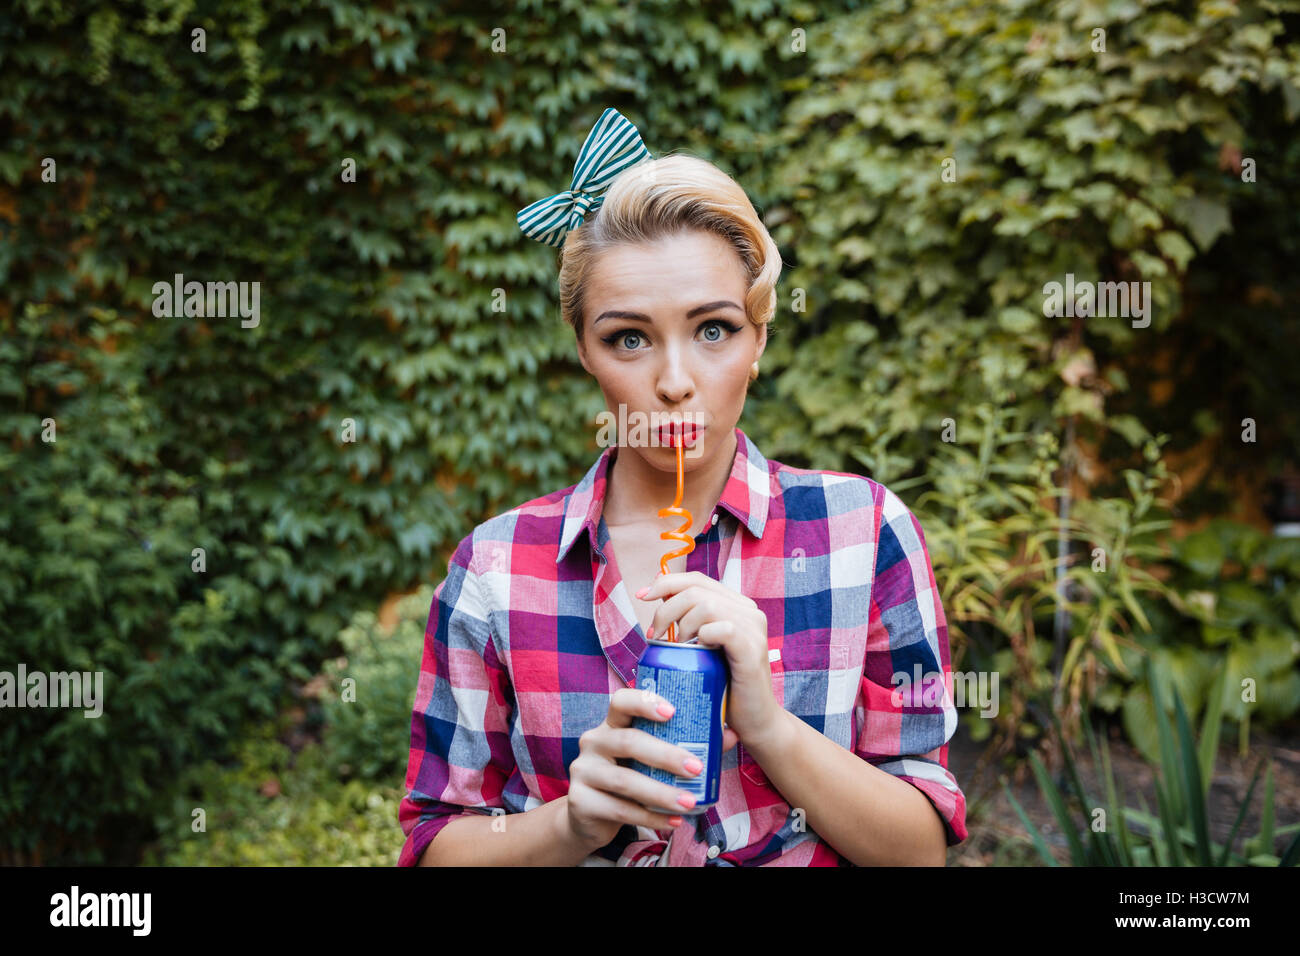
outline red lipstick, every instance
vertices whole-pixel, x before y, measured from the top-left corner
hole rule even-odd
[[[684,447],[692,446],[699,441],[706,427],[692,422],[666,422],[658,428],[658,440],[661,447],[675,448],[674,438],[679,435]]]

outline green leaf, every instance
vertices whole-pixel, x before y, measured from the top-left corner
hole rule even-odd
[[[1174,701],[1181,762],[1185,805],[1195,839],[1197,864],[1203,866],[1213,865],[1208,829],[1205,796],[1210,782],[1202,777],[1196,746],[1190,730],[1190,724],[1180,694],[1174,689]]]
[[[1227,866],[1232,846],[1249,807],[1255,787],[1264,768],[1264,763],[1262,760],[1257,766],[1247,790],[1246,794],[1239,807],[1238,812],[1227,838],[1223,846],[1223,851],[1218,862],[1218,866]]]
[[[1205,796],[1207,794],[1213,777],[1221,731],[1224,695],[1226,690],[1227,672],[1219,668],[1207,694],[1205,711],[1202,722],[1199,750],[1199,760]]]
[[[1032,769],[1041,791],[1069,845],[1071,859],[1081,861],[1085,856],[1084,848],[1076,831],[1076,823],[1072,819],[1063,797],[1038,758],[1037,753],[1031,752],[1029,756]]]
[[[1162,254],[1174,261],[1175,267],[1179,272],[1185,271],[1190,261],[1194,258],[1196,253],[1194,248],[1180,233],[1167,230],[1156,235],[1156,244]]]
[[[1158,763],[1159,743],[1155,726],[1154,706],[1150,692],[1146,686],[1139,684],[1132,687],[1124,696],[1122,708],[1122,719],[1126,735],[1149,763]]]
[[[1187,227],[1193,240],[1202,252],[1208,251],[1220,235],[1231,232],[1231,220],[1227,204],[1222,201],[1217,201],[1200,197],[1193,197],[1181,201],[1173,207],[1173,216]]]
[[[998,324],[1007,331],[1016,334],[1022,334],[1036,331],[1042,318],[1022,308],[1016,307],[1008,307],[1001,310],[998,315]]]
[[[1182,562],[1203,577],[1212,578],[1218,575],[1226,558],[1224,547],[1219,538],[1209,531],[1201,530],[1187,536],[1176,544],[1176,553]]]
[[[1038,854],[1047,866],[1055,867],[1059,865],[1048,848],[1039,830],[1031,821],[1019,803],[1012,794],[1004,778],[1001,783],[1004,793],[1028,834]]]

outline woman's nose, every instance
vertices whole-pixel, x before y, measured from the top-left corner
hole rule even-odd
[[[669,355],[659,371],[657,387],[660,398],[667,404],[673,404],[690,399],[694,394],[694,375],[680,356]]]

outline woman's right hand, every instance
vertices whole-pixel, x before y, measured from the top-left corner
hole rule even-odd
[[[609,843],[625,823],[657,830],[672,829],[681,824],[681,817],[645,809],[650,806],[691,808],[695,801],[681,789],[653,780],[649,776],[617,761],[635,759],[646,765],[662,768],[680,776],[693,777],[704,771],[700,761],[687,751],[632,726],[635,716],[664,722],[672,715],[671,706],[662,697],[647,691],[633,688],[620,688],[612,694],[605,721],[579,736],[580,754],[570,763],[567,807],[568,825],[574,836],[595,850]],[[678,798],[686,796],[688,802],[680,804]],[[657,710],[664,705],[666,714]]]

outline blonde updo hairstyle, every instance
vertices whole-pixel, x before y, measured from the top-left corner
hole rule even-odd
[[[770,324],[776,308],[776,286],[782,267],[779,250],[743,189],[728,175],[708,161],[687,155],[670,155],[640,163],[621,173],[608,188],[601,205],[576,229],[568,233],[560,253],[559,290],[562,316],[580,338],[583,332],[584,286],[601,252],[621,243],[650,243],[689,230],[702,230],[719,236],[734,246],[748,274],[749,286],[744,305],[749,321],[759,327]]]

